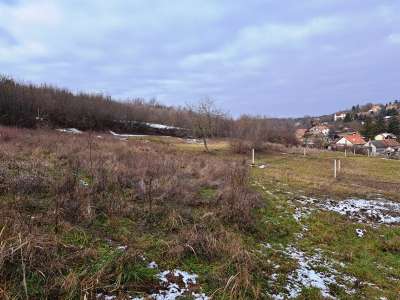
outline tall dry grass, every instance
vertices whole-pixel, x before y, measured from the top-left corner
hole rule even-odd
[[[244,162],[228,160],[205,154],[180,152],[169,146],[143,140],[123,141],[106,136],[93,138],[86,134],[70,135],[47,130],[30,131],[13,128],[1,128],[0,173],[0,298],[33,298],[37,297],[58,298],[71,298],[94,294],[112,284],[117,291],[129,286],[145,292],[149,287],[129,282],[121,283],[118,265],[125,264],[129,257],[137,255],[139,250],[134,247],[125,255],[109,263],[115,267],[102,268],[91,273],[79,273],[71,270],[84,269],[88,263],[102,255],[97,248],[73,244],[65,241],[65,233],[76,227],[86,230],[97,239],[104,239],[104,233],[90,230],[100,218],[114,219],[125,218],[135,222],[138,234],[163,234],[168,241],[165,256],[174,259],[195,255],[206,261],[227,260],[226,268],[230,270],[232,263],[239,273],[235,278],[219,278],[220,284],[237,297],[249,290],[256,295],[256,289],[251,282],[251,273],[256,267],[235,230],[248,233],[257,230],[252,211],[261,205],[261,201],[249,187],[248,167]],[[42,290],[34,292],[35,284],[39,282]],[[129,237],[124,236],[125,242],[130,243]]]

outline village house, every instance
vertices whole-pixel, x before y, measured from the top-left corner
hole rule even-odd
[[[362,146],[366,144],[366,142],[362,136],[360,134],[356,133],[352,133],[343,137],[336,142],[336,145],[341,146],[346,146],[350,147],[357,146]]]
[[[376,140],[372,141],[369,141],[363,146],[370,150],[370,154],[374,156],[384,154],[387,147],[386,146],[384,142],[380,140]]]
[[[334,121],[336,122],[340,120],[344,120],[346,116],[346,113],[342,112],[343,113],[338,113],[336,114],[335,112],[334,117]]]
[[[386,110],[398,110],[400,108],[399,103],[388,103],[390,104],[386,104]]]
[[[373,105],[369,111],[368,112],[368,113],[374,115],[372,114],[376,114],[379,113],[382,109],[382,107],[378,105]]]
[[[389,133],[382,133],[378,135],[373,138],[378,141],[390,139],[394,139],[395,140],[397,139],[396,135]]]
[[[367,142],[364,146],[365,147],[370,150],[371,155],[388,155],[399,151],[400,147],[400,143],[395,140],[391,139],[387,139],[389,140],[376,140]]]
[[[387,147],[392,149],[396,151],[399,151],[400,149],[400,144],[397,140],[393,139],[385,139],[387,140],[383,140],[383,141]]]

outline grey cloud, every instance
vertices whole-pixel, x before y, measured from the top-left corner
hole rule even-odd
[[[216,99],[218,104],[235,115],[247,113],[281,116],[328,113],[357,103],[398,97],[396,83],[400,77],[396,67],[399,63],[400,31],[399,3],[395,1],[355,0],[321,0],[299,1],[295,0],[277,1],[254,0],[245,2],[221,0],[171,1],[121,1],[36,0],[0,1],[0,70],[17,78],[60,85],[76,91],[100,91],[121,99],[136,97],[157,98],[167,104],[181,105],[208,96]]]

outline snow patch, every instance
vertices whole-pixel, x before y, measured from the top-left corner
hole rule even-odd
[[[115,136],[116,137],[124,138],[135,137],[144,137],[148,135],[142,135],[126,134],[118,134],[112,131],[110,131],[111,135]]]
[[[301,199],[297,199],[297,201],[304,206],[311,205],[323,210],[335,212],[348,217],[353,220],[359,223],[378,224],[400,224],[400,203],[395,202],[383,199],[372,200],[362,199],[348,199],[340,201],[330,200],[319,200],[302,196]]]
[[[186,139],[186,143],[191,144],[201,144],[202,142],[201,140],[195,139]]]
[[[157,269],[158,267],[157,263],[153,261],[151,262],[146,266],[150,269]]]
[[[82,134],[83,132],[75,128],[67,128],[63,129],[56,129],[57,131],[65,133],[78,134]]]
[[[365,232],[365,230],[357,228],[356,231],[357,236],[361,238],[364,236]]]
[[[79,181],[81,185],[86,187],[89,186],[89,183],[86,181],[82,179]]]
[[[340,202],[333,201],[329,201],[319,204],[319,207],[326,210],[336,212],[342,215],[345,215],[361,223],[395,224],[400,222],[400,203],[384,200],[346,199],[348,200],[338,201]]]
[[[151,123],[144,123],[148,126],[152,128],[159,129],[169,130],[176,129],[180,129],[182,128],[171,126],[161,124]]]
[[[185,295],[190,295],[196,300],[209,300],[210,298],[203,293],[194,292],[190,289],[197,284],[198,275],[189,273],[178,269],[173,270],[168,270],[160,272],[155,276],[159,279],[160,290],[156,293],[142,297],[133,296],[129,296],[128,299],[133,300],[143,300],[147,299],[162,300],[174,300],[179,298]],[[118,297],[114,295],[109,295],[100,293],[96,295],[96,299],[107,300],[112,300]],[[156,262],[152,261],[147,266],[148,268],[153,269],[158,269],[158,266]],[[142,256],[140,258],[144,261],[146,261],[146,257]]]
[[[321,254],[317,251],[315,255],[310,256],[292,246],[288,246],[283,252],[284,254],[297,261],[298,265],[297,269],[288,275],[287,280],[287,284],[285,287],[285,292],[279,294],[271,295],[272,299],[291,299],[296,298],[300,295],[303,288],[306,287],[313,287],[319,289],[323,297],[330,299],[334,299],[335,297],[331,291],[329,286],[333,284],[341,287],[348,293],[354,293],[354,290],[345,285],[344,282],[347,284],[354,284],[357,278],[343,274],[342,274],[335,269],[332,263],[323,258]],[[318,266],[323,267],[324,272],[317,269]],[[274,275],[271,279],[276,278]]]

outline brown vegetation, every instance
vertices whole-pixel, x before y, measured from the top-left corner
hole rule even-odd
[[[31,128],[42,127],[55,128],[59,127],[66,128],[74,127],[83,130],[111,130],[135,133],[158,134],[164,134],[178,136],[191,136],[201,138],[207,150],[207,138],[214,137],[230,137],[251,142],[253,148],[257,148],[263,142],[269,142],[289,144],[296,143],[292,121],[283,119],[277,119],[243,116],[236,120],[217,109],[211,100],[201,101],[196,105],[183,108],[179,107],[169,107],[161,104],[154,100],[148,101],[141,99],[128,99],[123,102],[115,101],[111,97],[98,94],[73,93],[65,89],[61,89],[46,85],[38,86],[30,84],[19,83],[11,79],[0,76],[0,125]],[[145,123],[158,123],[177,127],[162,130],[150,127]]]
[[[236,231],[242,232],[257,231],[253,215],[254,209],[262,204],[256,194],[249,189],[248,178],[248,166],[241,162],[221,159],[210,155],[183,153],[161,144],[144,141],[122,141],[110,138],[94,139],[87,134],[77,136],[43,130],[35,131],[7,128],[1,128],[0,175],[0,298],[73,298],[87,296],[92,297],[97,292],[112,290],[116,293],[122,293],[128,289],[138,292],[146,292],[157,283],[144,276],[135,277],[129,268],[135,266],[138,255],[155,246],[140,242],[149,234],[160,237],[163,241],[157,248],[158,257],[169,257],[173,262],[193,257],[209,263],[229,257],[225,267],[228,275],[232,268],[239,273],[230,284],[235,287],[226,289],[237,296],[257,292],[252,284],[251,271],[256,268]],[[117,243],[128,245],[128,250],[121,254],[107,244],[107,240]],[[215,282],[223,286],[229,278],[222,276]],[[120,223],[129,224],[129,230]]]

